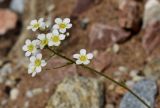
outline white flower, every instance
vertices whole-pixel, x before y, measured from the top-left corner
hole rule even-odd
[[[66,29],[70,29],[72,26],[71,22],[70,24],[70,19],[69,18],[65,18],[63,21],[61,18],[56,18],[55,21],[56,24],[53,26],[53,29],[60,29],[58,30],[62,33],[65,33],[66,31]]]
[[[48,46],[58,46],[62,43],[60,42],[65,39],[65,35],[63,34],[61,34],[57,31],[59,30],[53,30],[53,32],[52,33],[48,33],[47,35],[48,41],[49,39]]]
[[[35,54],[37,51],[37,40],[34,40],[32,41],[28,39],[25,41],[25,45],[21,48],[27,53],[25,53],[25,57],[26,55],[27,57],[31,55],[31,54]]]
[[[42,54],[37,54],[36,56],[32,56],[30,59],[30,63],[31,62],[28,67],[28,73],[33,75],[32,76],[33,78],[36,74],[41,72],[42,71],[42,67],[46,66],[47,62],[46,64],[45,60],[42,60]]]
[[[82,64],[86,65],[89,64],[91,59],[93,58],[93,54],[91,53],[86,54],[86,50],[85,49],[81,49],[80,52],[80,54],[75,54],[74,53],[73,58],[77,59],[76,62],[76,64]]]
[[[39,34],[37,38],[39,39],[39,43],[38,43],[40,47],[40,49],[43,49],[47,44],[48,46],[48,40],[45,34]]]
[[[39,30],[37,29],[44,30],[46,26],[46,25],[43,18],[38,19],[40,20],[33,20],[31,21],[29,27],[28,25],[27,29],[32,29],[32,31],[34,31]]]

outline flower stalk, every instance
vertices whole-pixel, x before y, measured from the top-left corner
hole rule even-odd
[[[80,64],[82,65],[77,65],[79,66],[83,68],[87,69],[91,72],[93,72],[101,76],[102,76],[107,79],[116,84],[120,86],[128,91],[140,101],[147,107],[145,108],[152,108],[142,99],[140,98],[142,97],[140,97],[134,92],[125,85],[119,82],[104,74],[103,73],[96,70],[91,67],[90,67],[86,65]],[[77,66],[76,62],[73,60],[61,54],[53,49],[52,49],[48,47],[47,48],[47,49],[54,53],[56,55],[66,60],[72,64],[76,64]]]

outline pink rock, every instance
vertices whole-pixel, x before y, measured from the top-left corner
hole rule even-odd
[[[2,35],[6,33],[9,29],[12,29],[16,27],[16,24],[18,19],[17,15],[13,12],[9,10],[5,9],[0,9],[0,35]]]
[[[74,65],[70,65],[63,67],[55,69],[53,69],[53,68],[61,66],[67,63],[67,61],[61,58],[57,57],[52,57],[47,63],[47,67],[46,65],[47,70],[45,71],[45,68],[44,70],[45,72],[41,72],[43,73],[42,78],[42,79],[47,81],[48,82],[46,86],[48,87],[53,85],[51,84],[57,84],[64,79],[64,77],[76,75],[77,73],[76,69],[76,65],[72,64]]]
[[[135,0],[122,0],[122,1],[119,5],[119,10],[120,8],[119,15],[119,23],[121,27],[132,30],[132,31],[137,32],[140,30],[141,26],[142,13],[141,8],[142,10],[142,2],[139,1],[139,2]]]
[[[99,2],[103,0],[77,0],[77,2],[74,9],[73,8],[72,16],[75,17],[77,16],[88,9],[88,7],[89,9],[91,5],[99,3]]]
[[[143,46],[147,52],[147,53],[151,53],[154,49],[159,48],[160,48],[160,32],[159,34],[160,28],[160,22],[155,22],[148,24],[148,25],[145,30],[145,33],[143,39],[143,43],[142,41],[143,45]]]
[[[131,33],[127,32],[119,27],[113,27],[108,25],[100,24],[93,24],[91,28],[91,30],[89,36],[90,45],[91,49],[103,49],[103,50],[107,48],[114,43],[118,42],[122,42],[126,40],[130,35],[130,34]]]
[[[109,65],[110,66],[112,61],[111,58],[112,58],[110,54],[109,54],[105,51],[101,52],[103,51],[99,52],[98,53],[94,58],[92,62],[93,62],[93,65],[94,69],[95,69],[99,71],[103,71],[107,69],[108,67],[109,69]]]

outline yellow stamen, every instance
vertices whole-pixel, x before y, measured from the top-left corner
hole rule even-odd
[[[87,60],[87,56],[85,55],[81,55],[80,58],[81,61],[86,61]]]
[[[35,62],[35,66],[37,67],[41,66],[41,60],[40,59],[36,59]]]
[[[59,42],[60,41],[59,36],[53,36],[52,39],[53,42]]]

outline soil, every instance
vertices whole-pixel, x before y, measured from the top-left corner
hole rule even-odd
[[[91,76],[98,77],[91,74],[85,70],[78,68],[74,66],[69,67],[71,68],[66,67],[59,70],[51,70],[47,71],[44,69],[40,74],[33,78],[27,74],[27,69],[23,67],[19,67],[15,69],[13,73],[8,76],[9,80],[10,79],[18,80],[15,85],[19,90],[20,93],[17,100],[13,101],[9,99],[9,92],[14,87],[8,86],[4,84],[0,84],[0,102],[5,99],[8,99],[7,104],[2,108],[23,108],[25,103],[25,102],[29,102],[29,108],[45,108],[49,98],[55,92],[56,86],[65,76],[80,73],[85,76]],[[97,23],[101,23],[109,25],[118,26],[118,9],[117,0],[102,0],[100,3],[91,5],[89,8],[80,14],[77,19],[73,19],[74,26],[70,33],[70,38],[65,42],[61,49],[63,53],[70,57],[74,53],[83,48],[90,50],[89,43],[89,39],[88,37],[92,24]],[[142,70],[144,66],[148,63],[150,59],[159,57],[160,50],[156,49],[152,54],[147,54],[143,48],[142,43],[143,31],[138,32],[140,33],[134,35],[129,39],[123,43],[119,44],[120,46],[120,50],[118,54],[112,53],[108,53],[109,57],[111,57],[111,63],[109,67],[104,70],[105,74],[113,77],[113,73],[117,70],[119,66],[125,66],[131,70],[135,69]],[[70,17],[75,6],[76,0],[53,0],[55,7],[54,13],[52,18],[59,17]],[[123,95],[116,93],[113,91],[106,90],[106,103],[114,104],[118,108],[119,103]],[[11,49],[13,46],[13,44],[8,44],[6,40],[14,40],[15,43],[15,37],[8,34],[6,34],[5,39],[1,39],[0,42],[5,42],[9,47],[1,47],[1,45],[5,45],[4,43],[0,45],[0,58],[7,58],[8,50],[5,49]],[[48,89],[48,92],[44,92],[35,96],[31,98],[26,97],[26,93],[29,89],[40,88]],[[80,23],[83,18],[89,18],[90,22],[85,30],[81,28]],[[60,62],[54,56],[50,61],[54,65]],[[155,108],[159,108],[160,104],[160,97],[158,94]],[[121,77],[121,80],[126,80],[130,78],[129,77]],[[106,81],[106,88],[112,82]],[[13,64],[13,67],[17,67],[17,64]],[[49,68],[53,66],[49,65],[45,68]],[[39,7],[44,4],[42,2]],[[99,50],[100,52],[104,52],[103,50]],[[60,77],[56,78],[58,74]],[[160,88],[160,83],[158,83],[158,84]]]

